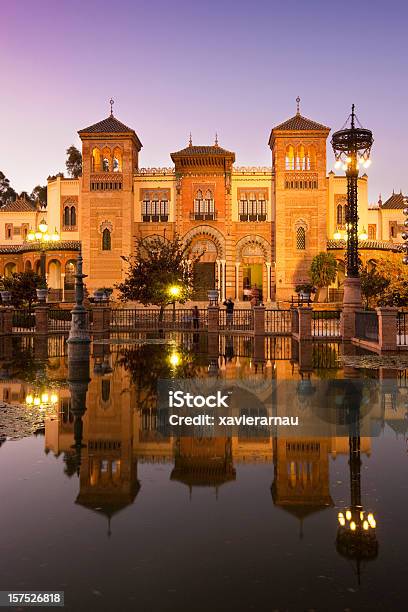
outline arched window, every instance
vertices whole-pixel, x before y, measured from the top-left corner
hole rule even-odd
[[[194,214],[197,216],[202,215],[204,212],[203,197],[202,191],[198,190],[195,197],[194,204]]]
[[[104,147],[102,151],[102,171],[107,172],[111,171],[112,165],[111,151],[109,147]]]
[[[214,213],[214,202],[213,195],[211,190],[207,190],[206,192],[205,203],[205,213],[206,215],[210,215]]]
[[[111,250],[111,232],[106,227],[103,231],[102,236],[102,250],[109,251]]]
[[[92,172],[100,172],[101,170],[101,154],[99,149],[95,147],[92,151]]]
[[[301,226],[297,228],[296,233],[296,246],[297,250],[305,250],[306,248],[306,232],[304,227]]]
[[[64,226],[68,227],[70,224],[70,210],[69,206],[65,206],[64,209]]]
[[[120,148],[116,146],[113,152],[113,172],[122,172],[122,153]]]
[[[4,276],[9,277],[7,278],[12,277],[13,274],[16,273],[17,269],[16,265],[14,262],[10,262],[6,264],[4,270]]]
[[[309,146],[308,149],[306,157],[306,170],[315,170],[316,168],[316,151],[314,147],[315,146]]]
[[[296,170],[304,170],[306,169],[305,150],[304,146],[300,144],[297,148],[296,153]]]
[[[71,226],[76,226],[76,210],[75,206],[71,206],[70,215],[70,222]]]
[[[110,380],[108,379],[102,379],[101,384],[101,393],[102,401],[104,402],[108,402],[110,398]]]
[[[285,162],[285,169],[288,170],[293,170],[295,169],[294,162],[294,149],[292,145],[288,145],[286,149]]]
[[[340,226],[344,224],[343,209],[343,208],[342,204],[338,204],[337,207],[337,225],[339,225]]]

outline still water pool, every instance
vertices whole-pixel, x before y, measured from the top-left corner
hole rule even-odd
[[[408,567],[407,509],[408,497],[408,383],[406,370],[381,366],[359,369],[341,364],[342,346],[330,343],[298,347],[288,338],[268,338],[256,346],[249,337],[219,337],[215,348],[204,337],[185,334],[153,342],[140,336],[93,344],[87,364],[69,364],[62,338],[48,339],[46,345],[34,346],[32,339],[21,339],[2,349],[0,388],[2,444],[0,448],[1,590],[64,590],[66,610],[216,611],[277,610],[282,611],[407,610],[406,579]],[[375,415],[378,436],[350,439],[346,437],[284,438],[273,434],[253,437],[247,430],[230,437],[179,437],[168,434],[155,407],[156,380],[163,377],[217,377],[221,380],[245,380],[260,395],[272,380],[289,379],[297,381],[302,392],[315,387],[320,379],[341,379],[353,372],[354,377],[393,378],[396,392],[384,393]],[[369,540],[339,526],[338,513],[345,514],[354,504],[365,517],[372,512]]]

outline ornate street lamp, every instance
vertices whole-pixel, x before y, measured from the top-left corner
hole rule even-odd
[[[342,167],[346,174],[347,180],[347,197],[346,220],[347,235],[346,242],[346,270],[347,276],[344,283],[344,303],[361,303],[361,286],[359,282],[358,233],[358,178],[360,165],[367,169],[371,163],[370,154],[373,141],[372,131],[361,127],[355,114],[353,103],[351,114],[342,129],[333,134],[331,142],[336,159],[335,168]]]
[[[48,226],[44,218],[39,223],[37,231],[30,230],[27,236],[27,240],[30,242],[37,242],[39,247],[40,255],[40,268],[41,276],[44,282],[46,279],[46,257],[45,253],[50,242],[57,242],[61,239],[56,229],[51,235],[48,231]]]
[[[176,308],[175,310],[176,300],[180,297],[181,293],[181,287],[177,285],[171,285],[168,290],[169,295],[172,299],[173,309],[173,323],[175,322],[176,318]]]

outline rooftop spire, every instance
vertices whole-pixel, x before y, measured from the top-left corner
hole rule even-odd
[[[297,108],[297,115],[300,115],[300,102],[301,100],[299,96],[296,98]]]
[[[189,146],[192,147],[192,135],[190,131],[189,140]]]
[[[110,106],[110,116],[113,117],[113,110],[114,100],[112,97],[109,102]]]
[[[219,146],[218,139],[218,135],[216,131],[215,136],[215,141],[214,145],[217,147]]]

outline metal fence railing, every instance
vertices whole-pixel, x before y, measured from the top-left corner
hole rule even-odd
[[[408,346],[408,312],[404,311],[400,311],[397,315],[397,346]]]
[[[293,309],[292,307],[291,311],[292,319],[292,333],[299,333],[299,314],[297,309]]]
[[[112,309],[111,312],[110,326],[112,330],[116,330],[131,331],[137,329],[196,329],[200,330],[207,328],[208,320],[207,309],[198,309],[198,318],[192,309],[165,309],[160,320],[160,311],[157,309],[139,309]]]
[[[356,338],[375,342],[378,341],[379,334],[378,317],[376,311],[357,311],[355,317],[355,329],[356,327],[355,336]]]
[[[50,332],[67,332],[70,330],[71,322],[71,314],[70,310],[56,309],[48,309],[48,328]]]
[[[278,335],[281,334],[283,335],[290,334],[292,330],[292,311],[288,309],[287,310],[271,309],[265,309],[265,332]]]
[[[15,333],[29,333],[35,331],[35,314],[30,312],[26,310],[14,310],[12,317],[12,331]]]
[[[321,310],[323,311],[314,310],[312,313],[312,336],[320,338],[335,338],[340,337],[340,322],[341,310]]]
[[[252,309],[234,309],[233,313],[229,314],[225,309],[220,309],[219,314],[219,329],[222,330],[251,331],[254,329],[254,318]]]

